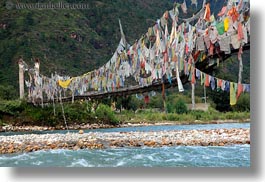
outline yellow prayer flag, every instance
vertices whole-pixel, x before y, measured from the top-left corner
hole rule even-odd
[[[231,106],[236,104],[237,101],[236,94],[235,86],[233,82],[230,82],[230,104]]]
[[[70,84],[73,78],[67,80],[66,81],[58,80],[58,84],[63,88],[68,88],[68,87]]]
[[[224,31],[227,32],[229,28],[229,18],[227,16],[224,20]]]

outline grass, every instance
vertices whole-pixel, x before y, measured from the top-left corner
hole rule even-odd
[[[126,123],[139,123],[143,122],[150,123],[157,123],[157,122],[161,123],[165,122],[184,123],[206,123],[218,120],[235,120],[241,122],[242,122],[250,118],[250,112],[229,112],[223,113],[216,111],[210,111],[206,112],[200,111],[189,111],[189,112],[185,114],[167,113],[156,112],[146,111],[148,112],[135,113],[128,111],[123,112],[119,114],[117,114],[117,116],[121,122]]]
[[[103,104],[99,104],[95,112],[92,112],[92,105],[85,102],[76,102],[72,104],[64,104],[64,108],[66,119],[68,124],[99,123],[111,124],[115,125],[119,123],[149,123],[151,124],[169,122],[179,124],[209,123],[219,121],[234,120],[238,122],[249,120],[250,116],[250,112],[235,112],[237,111],[222,113],[224,112],[219,112],[210,107],[207,112],[201,111],[188,111],[184,114],[170,113],[159,112],[151,109],[145,110],[140,110],[136,112],[125,110],[120,113],[113,112],[109,106]],[[32,105],[28,105],[25,101],[16,100],[8,101],[1,100],[0,105],[0,125],[9,124],[21,126],[26,125],[49,126],[54,126],[63,125],[64,122],[60,105],[55,105],[56,115],[54,116],[52,106],[47,106],[43,109]]]

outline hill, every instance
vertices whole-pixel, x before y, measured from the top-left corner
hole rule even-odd
[[[169,1],[154,0],[145,2],[139,0],[137,1],[132,0],[126,1],[120,0],[110,1],[106,0],[100,1],[93,0],[85,3],[89,3],[89,9],[81,10],[70,10],[58,9],[54,10],[22,9],[13,9],[9,10],[5,8],[5,2],[1,2],[1,24],[5,24],[6,28],[1,28],[0,35],[0,84],[9,84],[17,86],[18,72],[17,60],[21,55],[27,63],[33,63],[30,59],[38,57],[41,61],[41,72],[48,75],[56,71],[62,74],[78,75],[98,67],[108,61],[115,50],[120,38],[118,19],[121,19],[124,31],[129,42],[134,42],[134,40],[140,37],[154,21],[162,15],[163,11],[172,7],[172,3]],[[63,1],[72,3],[75,1]]]
[[[87,3],[89,8],[81,10],[79,9],[41,9],[10,9],[6,8],[6,2],[0,2],[0,15],[1,19],[0,40],[0,85],[12,85],[18,94],[18,69],[17,62],[20,56],[28,63],[33,66],[32,58],[39,58],[41,61],[41,74],[48,75],[55,72],[72,76],[79,75],[94,69],[107,62],[115,50],[120,38],[118,19],[120,19],[128,42],[132,44],[137,39],[146,32],[149,26],[153,25],[156,20],[161,17],[165,10],[172,9],[174,1],[166,0],[151,0],[147,1],[137,0],[103,0],[99,1],[93,0],[87,1],[79,1],[77,2]],[[181,14],[182,17],[189,16],[197,10],[196,6],[191,4],[190,0],[186,0],[188,8],[188,15]],[[214,0],[211,7],[214,13],[219,12],[223,2]],[[77,3],[75,0],[54,0],[53,2]],[[26,3],[44,2],[35,0],[33,1],[22,1]],[[198,8],[201,7],[202,0],[198,0]],[[182,0],[176,1],[182,3]],[[234,76],[238,76],[235,72]]]

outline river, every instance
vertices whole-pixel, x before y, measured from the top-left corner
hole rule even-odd
[[[153,148],[149,147],[135,148],[115,148],[88,150],[86,149],[74,151],[70,150],[58,150],[38,151],[29,153],[17,154],[8,154],[0,155],[0,166],[11,167],[47,167],[51,166],[70,167],[250,167],[250,145],[232,145],[230,146],[178,146]],[[203,129],[230,128],[250,128],[250,123],[228,123],[226,124],[215,124],[193,125],[154,126],[153,126],[118,128],[91,130],[85,130],[85,132],[118,132],[135,131],[161,131],[180,130]],[[40,134],[49,133],[63,133],[67,131],[44,131]],[[14,135],[13,131],[6,133],[1,133],[1,135]],[[25,134],[30,132],[24,132],[18,134]],[[74,133],[79,131],[70,131]]]

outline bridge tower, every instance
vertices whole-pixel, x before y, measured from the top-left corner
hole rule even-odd
[[[18,62],[19,68],[19,87],[20,99],[23,99],[24,97],[24,63],[22,58],[20,58]]]

